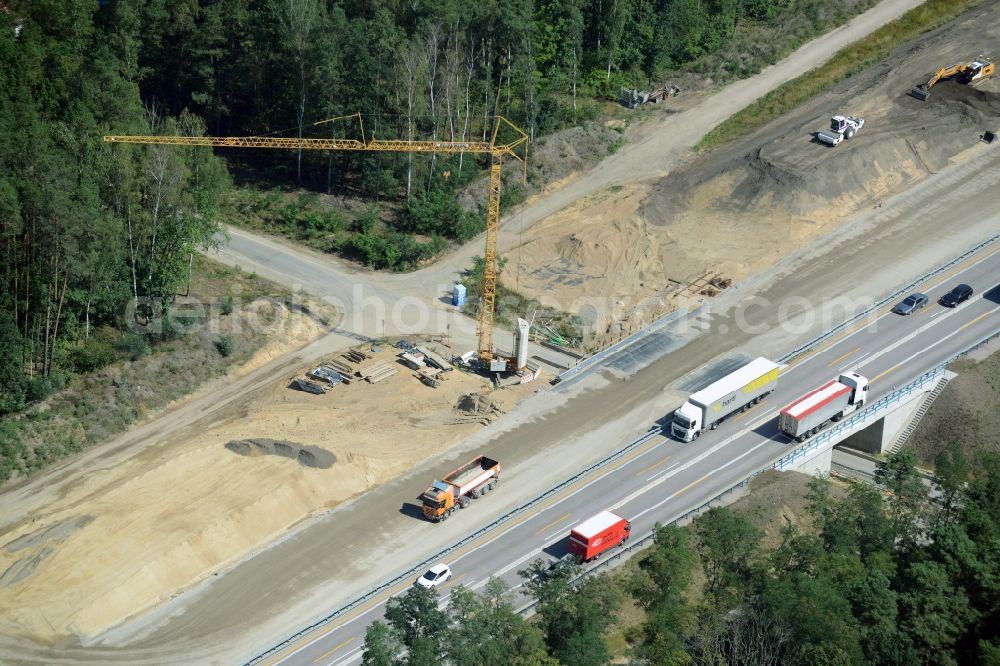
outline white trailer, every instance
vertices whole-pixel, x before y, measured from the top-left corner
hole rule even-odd
[[[869,384],[865,377],[853,372],[849,372],[840,375],[838,379],[832,381],[800,398],[781,410],[778,421],[779,430],[800,443],[832,421],[839,421],[846,415],[860,408],[866,402]]]
[[[688,399],[674,414],[671,426],[671,433],[680,440],[687,442],[693,441],[706,429],[716,429],[719,423],[732,414],[743,410],[760,401],[776,387],[780,366],[772,361],[761,357],[754,360],[692,395]]]

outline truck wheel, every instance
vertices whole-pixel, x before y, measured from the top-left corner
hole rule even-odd
[[[855,128],[848,128],[845,133],[845,137],[846,139],[850,139],[854,136],[855,132]]]
[[[711,430],[716,430],[718,426],[718,421],[716,422],[714,422],[710,427]]]
[[[700,431],[696,432],[695,432],[692,438],[692,442],[696,440],[697,440],[700,435]]]
[[[489,488],[492,490],[497,484],[499,479],[498,478],[494,478],[489,484]]]

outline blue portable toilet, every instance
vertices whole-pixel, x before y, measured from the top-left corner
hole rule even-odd
[[[456,283],[453,288],[452,297],[452,304],[457,307],[461,307],[465,304],[467,291],[466,287],[462,284]]]

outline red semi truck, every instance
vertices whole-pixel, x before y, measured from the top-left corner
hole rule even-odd
[[[869,388],[869,380],[855,372],[842,373],[838,378],[805,395],[781,410],[778,421],[779,430],[795,441],[800,442],[815,434],[831,421],[838,421],[864,405],[866,401]]]
[[[631,526],[629,521],[609,511],[602,512],[586,520],[571,530],[569,546],[569,552],[584,562],[589,561],[599,556],[602,552],[621,544],[629,537]]]

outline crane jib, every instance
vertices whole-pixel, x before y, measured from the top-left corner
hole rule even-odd
[[[168,136],[147,135],[143,136],[110,135],[102,137],[105,142],[139,144],[193,146],[199,147],[334,150],[384,152],[471,153],[489,154],[491,158],[487,204],[484,263],[481,291],[481,302],[477,318],[478,353],[481,361],[488,365],[495,357],[492,341],[497,275],[497,243],[500,221],[501,162],[504,156],[510,156],[524,163],[526,183],[526,169],[528,134],[502,116],[497,116],[490,141],[445,141],[379,140],[372,135],[370,140],[366,140],[361,113],[312,123],[321,124],[344,118],[357,118],[360,139],[267,137],[250,136],[242,137]],[[497,143],[501,127],[514,132],[514,138],[505,144]]]

